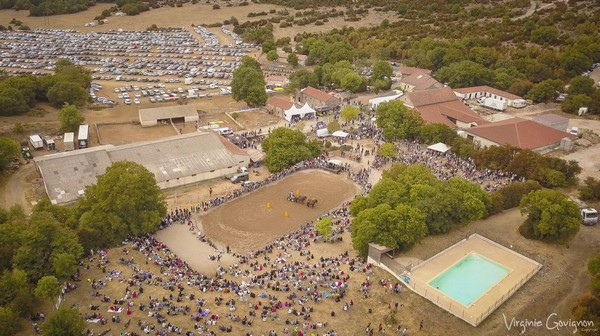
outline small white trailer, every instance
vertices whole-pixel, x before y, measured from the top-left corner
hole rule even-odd
[[[63,138],[64,146],[64,151],[71,151],[75,149],[75,144],[74,139],[75,137],[73,132],[68,132],[70,133],[65,133]]]
[[[491,98],[482,97],[478,99],[479,104],[480,104],[485,107],[496,110],[501,111],[507,110],[506,109],[508,104],[506,100],[503,100]]]
[[[38,150],[39,150],[44,148],[44,144],[42,139],[39,135],[35,134],[29,137],[29,142],[33,148],[33,149]]]
[[[79,126],[78,137],[78,148],[81,149],[86,148],[88,147],[89,133],[89,125],[85,124],[83,124]]]

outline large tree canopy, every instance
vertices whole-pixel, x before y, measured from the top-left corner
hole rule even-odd
[[[533,191],[523,197],[519,206],[522,214],[527,215],[527,219],[520,230],[526,237],[543,240],[562,240],[570,238],[576,234],[579,230],[580,225],[579,210],[577,205],[560,192],[555,190],[542,189],[542,190]]]
[[[59,119],[61,123],[61,132],[73,132],[77,130],[79,126],[84,123],[85,119],[81,112],[80,112],[75,105],[65,104],[59,112]]]
[[[293,130],[286,128],[277,128],[271,132],[267,138],[262,142],[262,147],[266,154],[265,163],[270,172],[278,172],[289,167],[298,162],[316,157],[320,154],[320,149],[319,144],[315,141],[307,141],[306,137],[302,132]]]
[[[250,106],[261,106],[265,104],[268,98],[265,89],[266,83],[262,72],[259,65],[256,69],[256,61],[252,62],[246,56],[241,66],[233,72],[233,78],[231,83],[232,91],[232,97],[237,101],[243,100]]]
[[[377,117],[376,121],[378,126],[383,129],[383,134],[387,141],[393,141],[403,139],[414,139],[418,137],[420,133],[421,127],[424,123],[420,115],[416,112],[407,108],[400,100],[393,100],[391,101],[379,104],[376,113]]]
[[[9,138],[0,137],[0,171],[5,169],[8,164],[15,158],[19,155],[21,147],[17,141]]]
[[[392,248],[408,248],[421,239],[426,233],[434,234],[447,232],[458,225],[465,224],[486,217],[492,209],[491,197],[477,185],[461,178],[454,178],[447,181],[439,181],[424,165],[415,165],[407,166],[398,164],[384,172],[381,180],[374,186],[366,197],[362,196],[354,200],[350,207],[351,212],[355,219],[353,223],[352,237],[354,246],[361,251],[365,251],[369,242],[376,242]],[[398,210],[407,211],[415,208],[422,217],[425,232],[421,235],[420,226],[414,221],[410,221],[410,226],[403,229],[411,235],[412,239],[404,236],[395,243],[388,241],[384,242],[384,237],[389,238],[390,233],[386,231],[394,228],[380,224],[381,218],[388,210]],[[419,223],[422,218],[414,213],[412,219],[419,218]],[[382,230],[376,233],[371,229]],[[396,218],[395,214],[390,218]]]
[[[130,161],[121,161],[112,164],[103,175],[99,176],[96,184],[86,187],[85,196],[77,202],[76,217],[79,223],[80,237],[86,248],[103,246],[118,243],[131,235],[138,235],[155,232],[166,213],[166,205],[163,193],[157,185],[154,175],[141,165]]]

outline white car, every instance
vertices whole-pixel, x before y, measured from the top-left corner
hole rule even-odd
[[[140,104],[140,100],[136,98],[135,100],[134,98],[134,103],[136,104]]]
[[[126,99],[125,102],[125,104],[130,105],[131,104],[131,100],[130,99]]]

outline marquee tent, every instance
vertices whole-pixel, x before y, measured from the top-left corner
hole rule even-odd
[[[309,106],[307,102],[300,108],[299,108],[294,105],[289,109],[285,111],[284,112],[284,119],[288,121],[291,121],[294,116],[298,116],[301,118],[303,118],[308,115],[313,114],[313,118],[316,114],[316,111]]]
[[[428,149],[442,153],[445,153],[451,149],[450,147],[445,144],[440,142],[430,146],[428,146]]]

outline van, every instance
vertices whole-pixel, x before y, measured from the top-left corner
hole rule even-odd
[[[213,130],[223,136],[226,136],[234,134],[234,133],[230,128],[226,127],[222,128],[217,128]]]
[[[230,179],[230,181],[235,184],[238,183],[244,182],[249,180],[249,175],[247,172],[243,172],[233,175]]]

